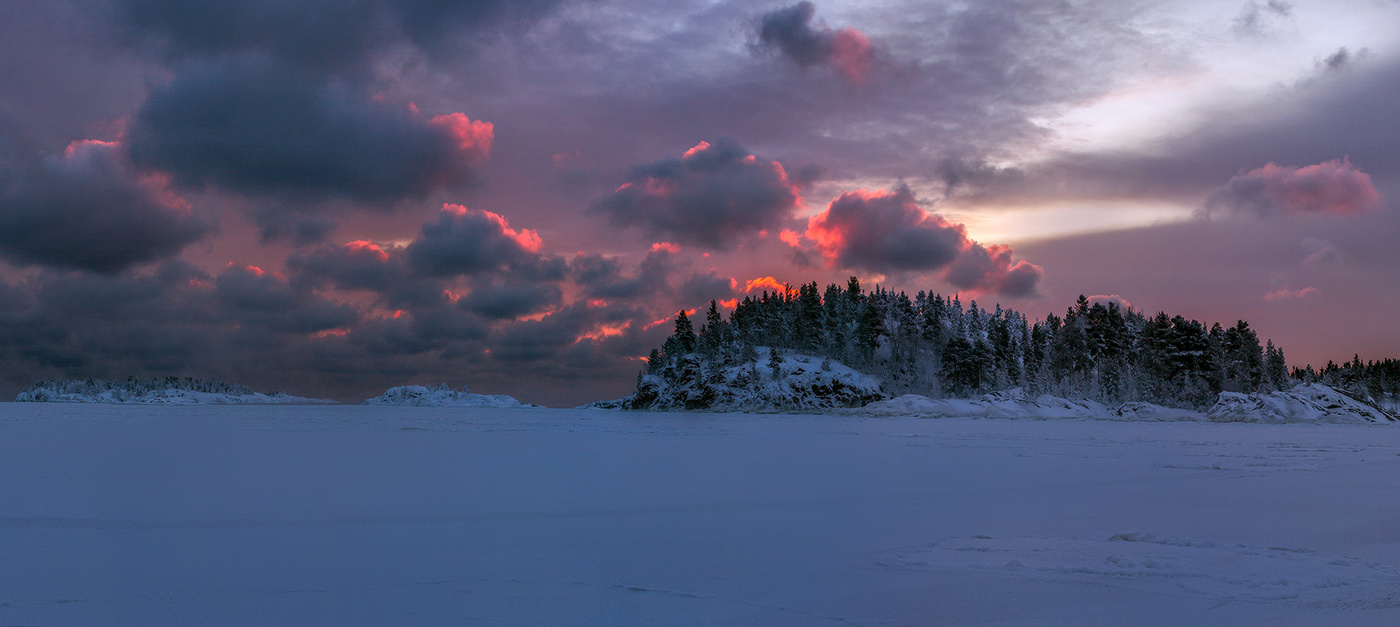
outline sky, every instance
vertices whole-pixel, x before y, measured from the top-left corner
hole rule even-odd
[[[444,0],[0,0],[0,394],[49,378],[200,377],[358,402],[393,385],[442,382],[556,407],[627,395],[646,354],[669,334],[674,313],[811,281],[947,294],[1040,317],[1065,310],[1081,294],[1228,325],[1241,318],[1284,350],[1291,366],[1400,356],[1394,311],[1400,310],[1400,114],[1400,1],[749,2],[557,0],[451,2]]]

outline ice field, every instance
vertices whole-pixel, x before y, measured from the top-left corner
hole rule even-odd
[[[916,418],[893,416],[625,412],[510,408],[328,406],[143,406],[0,402],[0,625],[1139,625],[1400,625],[1400,427],[1363,425]]]

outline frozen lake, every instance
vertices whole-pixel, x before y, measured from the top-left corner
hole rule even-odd
[[[565,410],[294,406],[140,406],[0,403],[0,625],[286,624],[501,625],[1393,625],[1400,624],[1400,427],[884,418],[828,415],[663,414]]]

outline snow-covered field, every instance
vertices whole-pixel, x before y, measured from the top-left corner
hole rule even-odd
[[[614,412],[594,410],[344,406],[149,406],[0,402],[0,625],[445,625],[1400,625],[1400,430],[1392,426],[1078,420],[924,419],[895,416]]]

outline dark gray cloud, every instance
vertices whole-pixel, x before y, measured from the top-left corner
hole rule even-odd
[[[677,303],[683,309],[705,304],[713,300],[723,301],[736,297],[736,281],[730,277],[722,276],[712,269],[707,271],[694,273],[679,285],[677,289]]]
[[[1037,296],[1036,287],[1043,275],[1041,268],[1023,260],[1013,261],[1011,248],[1004,245],[985,246],[968,239],[964,225],[951,223],[922,209],[907,186],[890,190],[867,191],[863,189],[845,193],[833,200],[825,211],[811,218],[805,236],[832,267],[887,273],[941,274],[943,279],[957,288],[992,292],[1009,297]]]
[[[339,198],[369,203],[392,203],[403,198],[421,198],[430,192],[467,183],[472,168],[485,160],[492,142],[492,126],[461,117],[443,116],[427,119],[412,112],[373,102],[352,86],[296,71],[265,58],[241,56],[188,65],[169,84],[156,89],[138,111],[129,130],[129,149],[135,163],[145,168],[173,173],[177,182],[189,186],[209,185],[228,191],[253,195],[280,194],[306,199]]]
[[[684,244],[692,244],[714,249],[730,249],[765,229],[776,229],[792,216],[800,202],[799,192],[779,163],[756,158],[734,139],[722,138],[711,144],[704,141],[688,151],[679,159],[668,159],[634,168],[623,185],[591,206],[592,211],[608,215],[613,224],[626,227],[637,226],[655,236]]]
[[[170,257],[187,245],[212,233],[213,221],[197,211],[171,190],[165,177],[138,172],[125,157],[119,144],[93,141],[73,142],[62,155],[49,156],[18,171],[0,172],[0,255],[18,264],[36,264],[113,273],[138,264]]]
[[[216,277],[213,282],[213,294],[223,314],[241,326],[256,327],[279,333],[313,333],[345,327],[357,321],[357,312],[351,307],[330,301],[309,291],[300,288],[284,278],[255,267],[230,267]]]
[[[136,42],[176,58],[217,56],[228,52],[265,51],[284,61],[308,67],[341,70],[372,61],[374,55],[403,42],[432,52],[449,45],[465,31],[478,36],[541,17],[559,3],[555,0],[299,0],[274,2],[263,0],[110,0],[111,10]]]
[[[878,272],[923,271],[941,270],[951,264],[969,243],[964,226],[951,223],[920,208],[908,187],[900,187],[892,191],[880,190],[870,192],[863,189],[845,193],[833,200],[824,212],[812,218],[807,235],[830,261],[839,267],[863,269]]]
[[[436,220],[424,224],[418,237],[406,249],[408,263],[417,272],[430,276],[468,275],[510,273],[519,278],[536,279],[562,279],[568,267],[562,259],[539,253],[542,243],[538,235],[531,229],[513,229],[505,218],[495,213],[448,204],[439,214]]]
[[[469,293],[459,299],[459,306],[466,310],[489,319],[512,319],[522,316],[544,312],[562,304],[562,291],[559,285],[550,283],[527,283],[485,284],[474,286]]]
[[[1017,298],[1039,296],[1037,288],[1044,275],[1043,269],[1024,260],[1013,261],[1011,248],[1003,245],[984,246],[972,241],[959,254],[943,275],[944,280],[957,288],[992,292],[1002,296]]]
[[[288,258],[287,266],[297,277],[310,280],[314,285],[331,285],[342,290],[365,290],[377,292],[390,292],[409,278],[399,250],[387,249],[367,241],[353,241],[342,246],[326,245],[313,250],[300,252]]]
[[[822,24],[813,25],[813,19],[816,8],[811,2],[803,2],[766,13],[759,20],[756,34],[759,48],[775,48],[791,61],[803,68],[821,65],[831,66],[852,82],[865,82],[873,64],[874,54],[869,41],[862,33],[851,28],[833,30]]]
[[[570,261],[570,275],[574,282],[582,288],[584,295],[593,298],[627,301],[642,299],[654,299],[668,295],[671,289],[669,281],[673,273],[682,265],[676,254],[670,247],[656,246],[644,256],[635,272],[627,273],[619,259],[596,254],[580,254]]]

